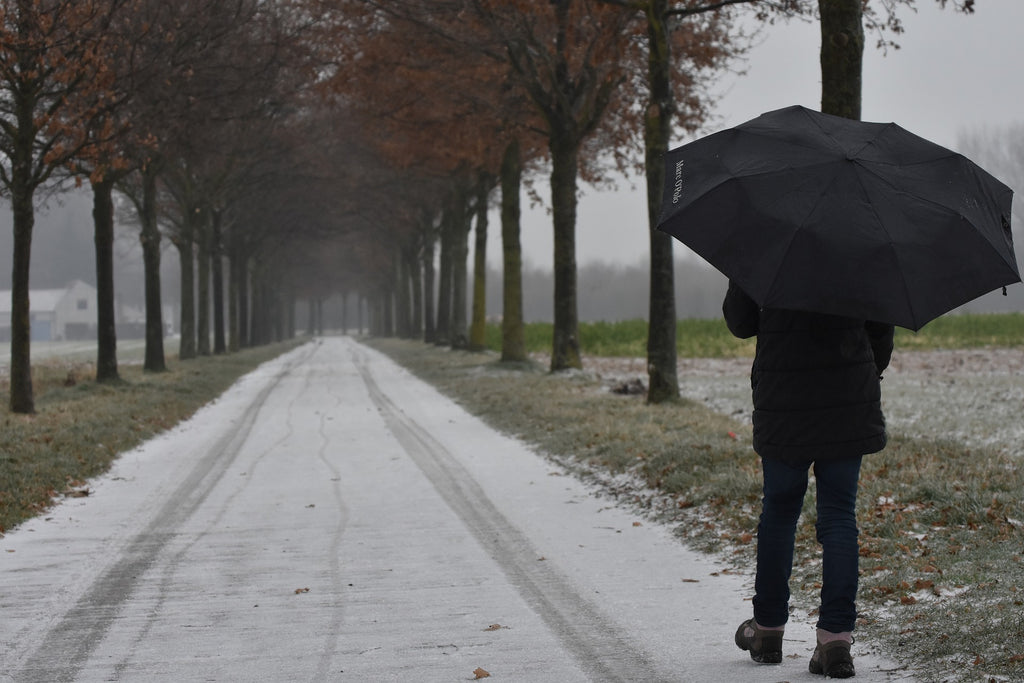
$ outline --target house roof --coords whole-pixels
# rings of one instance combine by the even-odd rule
[[[45,289],[29,290],[30,313],[45,313],[55,311],[59,303],[71,290],[80,285],[93,289],[90,285],[79,280],[75,280],[66,287],[58,289]],[[0,290],[0,314],[10,314],[12,310],[12,290]]]

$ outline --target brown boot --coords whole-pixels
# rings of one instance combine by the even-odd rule
[[[749,651],[751,659],[756,662],[770,664],[777,664],[782,662],[782,653],[783,631],[759,628],[753,617],[740,625],[735,636],[735,642],[740,649]]]
[[[836,640],[826,643],[818,643],[809,663],[809,671],[813,674],[824,675],[831,678],[850,678],[855,676],[855,671],[850,652],[851,643],[844,640]]]

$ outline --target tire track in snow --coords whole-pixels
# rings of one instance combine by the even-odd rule
[[[75,604],[44,636],[38,648],[29,655],[15,679],[24,683],[52,683],[74,681],[96,647],[100,644],[124,603],[128,601],[136,585],[162,551],[176,537],[176,531],[201,505],[239,454],[267,399],[283,378],[313,355],[317,347],[312,345],[295,354],[266,383],[233,427],[224,433],[196,463],[192,470],[167,499],[148,525],[127,544],[116,561],[94,580]]]
[[[167,602],[176,575],[180,570],[189,553],[214,530],[220,526],[223,519],[236,499],[247,490],[254,477],[256,471],[267,457],[273,453],[295,433],[292,423],[292,408],[294,397],[289,404],[289,411],[285,426],[279,437],[265,447],[251,462],[240,485],[220,502],[217,514],[207,523],[202,531],[193,535],[189,541],[162,562],[158,570],[162,574],[153,607],[148,612],[148,617],[133,639],[133,646],[124,653],[120,660],[113,668],[116,680],[121,680],[126,673],[137,646],[144,642]],[[276,388],[284,374],[280,374],[275,377],[272,388]],[[303,389],[298,392],[300,396],[309,387],[309,380],[307,376]],[[244,436],[248,437],[255,420],[249,423]],[[309,362],[307,356],[302,362]],[[261,405],[265,399],[260,398]],[[228,470],[226,465],[222,472]]]
[[[349,521],[349,510],[342,494],[341,483],[342,472],[328,456],[328,452],[332,445],[332,440],[327,431],[327,422],[332,411],[325,408],[319,411],[319,422],[318,435],[320,439],[320,447],[317,454],[319,459],[332,473],[332,495],[338,515],[336,528],[331,536],[330,549],[330,573],[334,595],[341,595],[343,591],[341,569],[341,549],[343,537]],[[317,670],[312,680],[319,681],[329,680],[330,670],[336,656],[343,623],[343,604],[339,604],[332,612],[332,617],[323,637],[323,648],[319,658]],[[332,385],[328,390],[328,395],[334,399],[334,413],[338,412],[342,402]]]
[[[492,503],[483,489],[453,455],[422,426],[405,414],[381,389],[374,378],[363,354],[354,349],[353,359],[374,404],[399,443],[477,540],[496,561],[511,583],[530,606],[544,621],[587,675],[598,682],[671,680],[672,675],[661,671],[631,642],[626,633],[608,619],[592,604],[578,593],[575,586],[549,563],[537,562],[538,554],[527,536],[504,516]]]

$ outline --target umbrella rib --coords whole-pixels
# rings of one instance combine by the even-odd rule
[[[839,182],[838,173],[832,177],[825,189],[814,204],[799,223],[795,225],[782,256],[779,260],[780,265],[785,263],[800,231],[804,229],[809,220],[834,187]],[[899,262],[899,254],[895,247],[895,242],[877,212],[874,202],[869,200],[870,196],[867,187],[860,178],[859,174],[854,173],[867,204],[875,218],[874,222],[885,235],[887,243],[895,259]],[[907,302],[912,320],[916,325],[917,317],[910,296],[909,286],[902,268],[898,268],[904,297]],[[765,291],[765,301],[769,299],[784,269],[780,267],[776,271],[771,283]],[[856,167],[860,168],[862,164],[857,163]]]
[[[834,174],[828,185],[815,202],[800,222],[796,224],[790,236],[784,252],[778,262],[780,265],[786,262],[798,234],[804,227],[807,223],[810,216],[812,216],[828,194],[828,192],[833,186],[838,181]],[[779,267],[776,271],[771,283],[765,291],[764,299],[767,301],[770,297],[782,273],[783,268]]]
[[[897,270],[903,291],[903,295],[908,307],[912,323],[916,328],[918,316],[914,308],[913,300],[905,272],[902,266],[900,256],[891,233],[886,227],[877,210],[875,202],[871,198],[871,193],[858,172],[854,174],[870,209],[875,218],[875,224],[885,235],[888,246],[898,266]],[[855,168],[861,171],[868,172],[885,183],[890,187],[899,191],[893,184],[880,175],[868,168],[861,161],[854,161]]]
[[[895,191],[905,194],[899,187],[873,168],[859,159],[856,165],[865,172],[869,173]],[[917,200],[939,208],[956,212],[965,220],[969,220],[958,207],[931,198],[918,195],[913,195]],[[1012,260],[1008,260],[998,245],[993,243],[989,235],[979,230],[979,233],[986,243],[1007,265],[1016,270],[1016,264]],[[935,158],[903,164],[895,164],[878,161],[868,162],[877,166],[899,166],[903,167],[918,166],[934,162]],[[955,152],[950,152],[949,156],[971,163],[969,159],[963,155]]]

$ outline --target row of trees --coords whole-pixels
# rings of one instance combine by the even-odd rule
[[[323,114],[310,105],[320,56],[314,53],[313,17],[301,3],[248,0],[185,0],[171,4],[157,0],[14,0],[0,3],[0,193],[11,204],[14,232],[11,333],[10,410],[23,413],[34,412],[30,356],[29,269],[35,208],[39,195],[69,182],[90,187],[94,198],[95,252],[99,311],[97,380],[118,380],[114,318],[113,263],[115,191],[128,198],[135,209],[145,266],[147,333],[145,368],[156,372],[165,369],[159,266],[162,240],[169,239],[179,252],[182,272],[181,357],[185,359],[213,350],[222,351],[269,339],[273,334],[274,279],[283,279],[287,264],[298,260],[288,236],[305,217],[295,212],[283,219],[285,203],[312,206],[297,195],[326,189],[300,174],[320,172],[326,158],[300,124]],[[324,228],[308,220],[302,229]],[[226,280],[232,296],[223,295]]]
[[[503,359],[523,359],[519,211],[521,196],[541,171],[549,173],[554,244],[554,329],[551,370],[579,367],[575,242],[577,183],[604,180],[610,171],[643,172],[647,179],[651,250],[649,343],[650,401],[677,398],[672,240],[654,229],[664,181],[661,158],[673,134],[698,128],[710,110],[709,86],[749,45],[748,18],[768,23],[783,17],[821,18],[824,110],[857,118],[864,28],[900,32],[894,2],[881,2],[881,12],[861,0],[238,0],[0,0],[0,189],[14,216],[10,409],[32,413],[28,269],[36,194],[58,182],[88,183],[93,191],[98,292],[100,301],[97,378],[117,379],[112,264],[115,191],[130,199],[138,226],[146,272],[146,370],[164,369],[159,271],[160,243],[166,237],[179,252],[181,265],[181,357],[221,352],[291,334],[295,300],[321,301],[331,293],[358,290],[371,301],[378,330],[466,348],[483,345],[484,257],[491,200],[500,201],[503,255]],[[469,234],[475,228],[473,289],[468,288]],[[973,0],[957,0],[957,8],[970,12]],[[472,290],[472,320],[465,319]]]
[[[861,0],[554,0],[542,3],[507,0],[393,1],[352,0],[331,5],[365,13],[361,31],[348,56],[340,87],[365,117],[385,156],[424,186],[442,186],[435,209],[423,214],[425,223],[403,243],[393,291],[385,294],[382,331],[413,334],[420,329],[419,274],[408,262],[418,252],[429,269],[433,262],[430,236],[439,230],[442,252],[437,329],[430,326],[431,307],[426,303],[425,339],[470,348],[481,344],[482,310],[476,304],[468,338],[464,336],[466,242],[472,215],[477,215],[474,302],[482,289],[480,260],[487,229],[485,206],[489,184],[500,187],[504,264],[503,359],[522,359],[518,215],[523,173],[549,172],[554,245],[554,322],[550,370],[579,367],[575,247],[577,182],[605,180],[609,171],[643,172],[647,183],[650,266],[648,361],[650,402],[677,398],[674,280],[671,238],[655,230],[664,182],[662,158],[674,133],[698,129],[710,111],[709,84],[745,52],[751,38],[747,26],[784,19],[820,20],[823,111],[859,119],[861,67],[866,30],[888,45],[903,29],[896,13],[899,5],[913,6],[913,0],[877,3]],[[961,11],[973,11],[973,0],[952,3]]]

